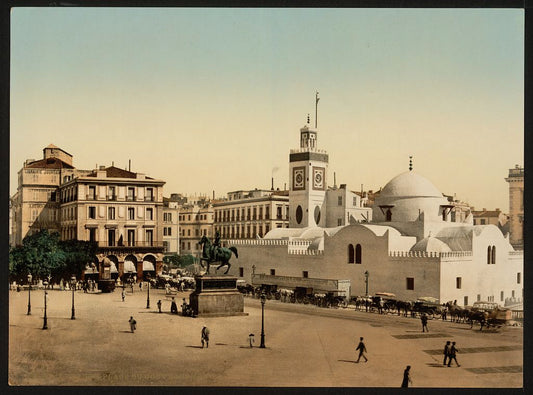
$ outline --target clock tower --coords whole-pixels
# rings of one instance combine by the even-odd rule
[[[317,149],[317,136],[318,130],[310,128],[308,124],[300,129],[300,149],[291,149],[289,159],[289,182],[290,186],[289,193],[289,200],[290,214],[289,227],[294,228],[302,228],[312,226],[317,226],[324,227],[326,223],[326,201],[327,179],[328,155],[326,151]]]

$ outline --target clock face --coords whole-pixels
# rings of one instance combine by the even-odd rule
[[[325,169],[322,167],[313,167],[313,189],[318,190],[324,190],[325,188],[325,182],[324,178],[325,174]]]
[[[305,168],[303,167],[298,167],[293,169],[293,190],[301,190],[305,189]]]

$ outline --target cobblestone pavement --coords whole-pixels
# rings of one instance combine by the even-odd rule
[[[245,298],[245,311],[250,315],[218,318],[189,318],[170,314],[170,300],[162,290],[150,290],[151,309],[146,308],[147,293],[137,289],[122,302],[120,292],[108,294],[85,294],[79,290],[75,295],[76,320],[71,320],[71,292],[50,290],[47,315],[49,330],[43,330],[43,290],[31,292],[32,315],[26,316],[28,293],[10,291],[9,332],[9,384],[14,385],[79,385],[224,386],[400,387],[405,366],[410,364],[413,387],[522,387],[522,328],[512,327],[480,332],[464,324],[429,320],[430,333],[422,333],[419,319],[355,311],[351,309],[326,309],[313,306],[267,301],[265,308],[265,349],[259,348],[261,328],[261,305],[257,299]],[[443,367],[441,351],[446,340],[456,341],[459,351],[457,358],[462,367]],[[355,349],[360,336],[364,337],[368,352],[368,363],[356,363]],[[210,347],[201,349],[200,332],[203,325],[210,327]],[[130,333],[128,320],[131,315],[137,320],[137,332]],[[253,348],[248,347],[248,333],[254,333],[256,341]],[[189,294],[179,292],[175,297],[178,305]],[[156,304],[161,298],[164,313],[158,314]]]

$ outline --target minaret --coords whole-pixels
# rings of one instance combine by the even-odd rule
[[[318,129],[309,126],[310,119],[308,114],[307,123],[300,130],[300,148],[291,150],[289,158],[289,179],[290,183],[289,196],[290,215],[289,226],[292,228],[301,228],[311,226],[319,226],[324,227],[326,223],[326,208],[325,204],[326,200],[327,180],[328,154],[323,150],[317,149],[317,139]]]

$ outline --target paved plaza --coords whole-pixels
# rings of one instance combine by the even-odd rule
[[[258,299],[245,298],[245,316],[210,318],[189,318],[170,314],[170,299],[160,290],[150,290],[150,309],[146,308],[147,293],[136,288],[134,293],[128,292],[124,303],[118,290],[110,294],[87,294],[77,290],[75,297],[76,320],[71,320],[71,291],[50,290],[47,313],[49,330],[43,330],[44,290],[31,292],[32,315],[27,315],[28,292],[10,292],[9,331],[9,384],[15,385],[233,386],[400,387],[404,368],[411,364],[412,387],[522,387],[522,327],[506,327],[499,331],[470,330],[469,325],[429,320],[429,333],[422,333],[419,319],[361,312],[350,309],[325,309],[310,305],[287,304],[276,301],[267,301],[265,308],[266,349],[259,348],[261,328],[261,305]],[[462,367],[443,367],[442,349],[447,340],[456,341],[459,351],[457,358]],[[355,363],[357,356],[355,351],[360,335],[365,338],[368,362]],[[210,343],[207,349],[201,349],[200,332],[205,324],[210,330]],[[137,332],[130,333],[128,320],[131,315],[137,320]],[[255,333],[254,349],[248,346],[248,333]],[[175,297],[179,306],[188,293],[178,293]],[[161,298],[164,313],[158,314],[156,303]]]

